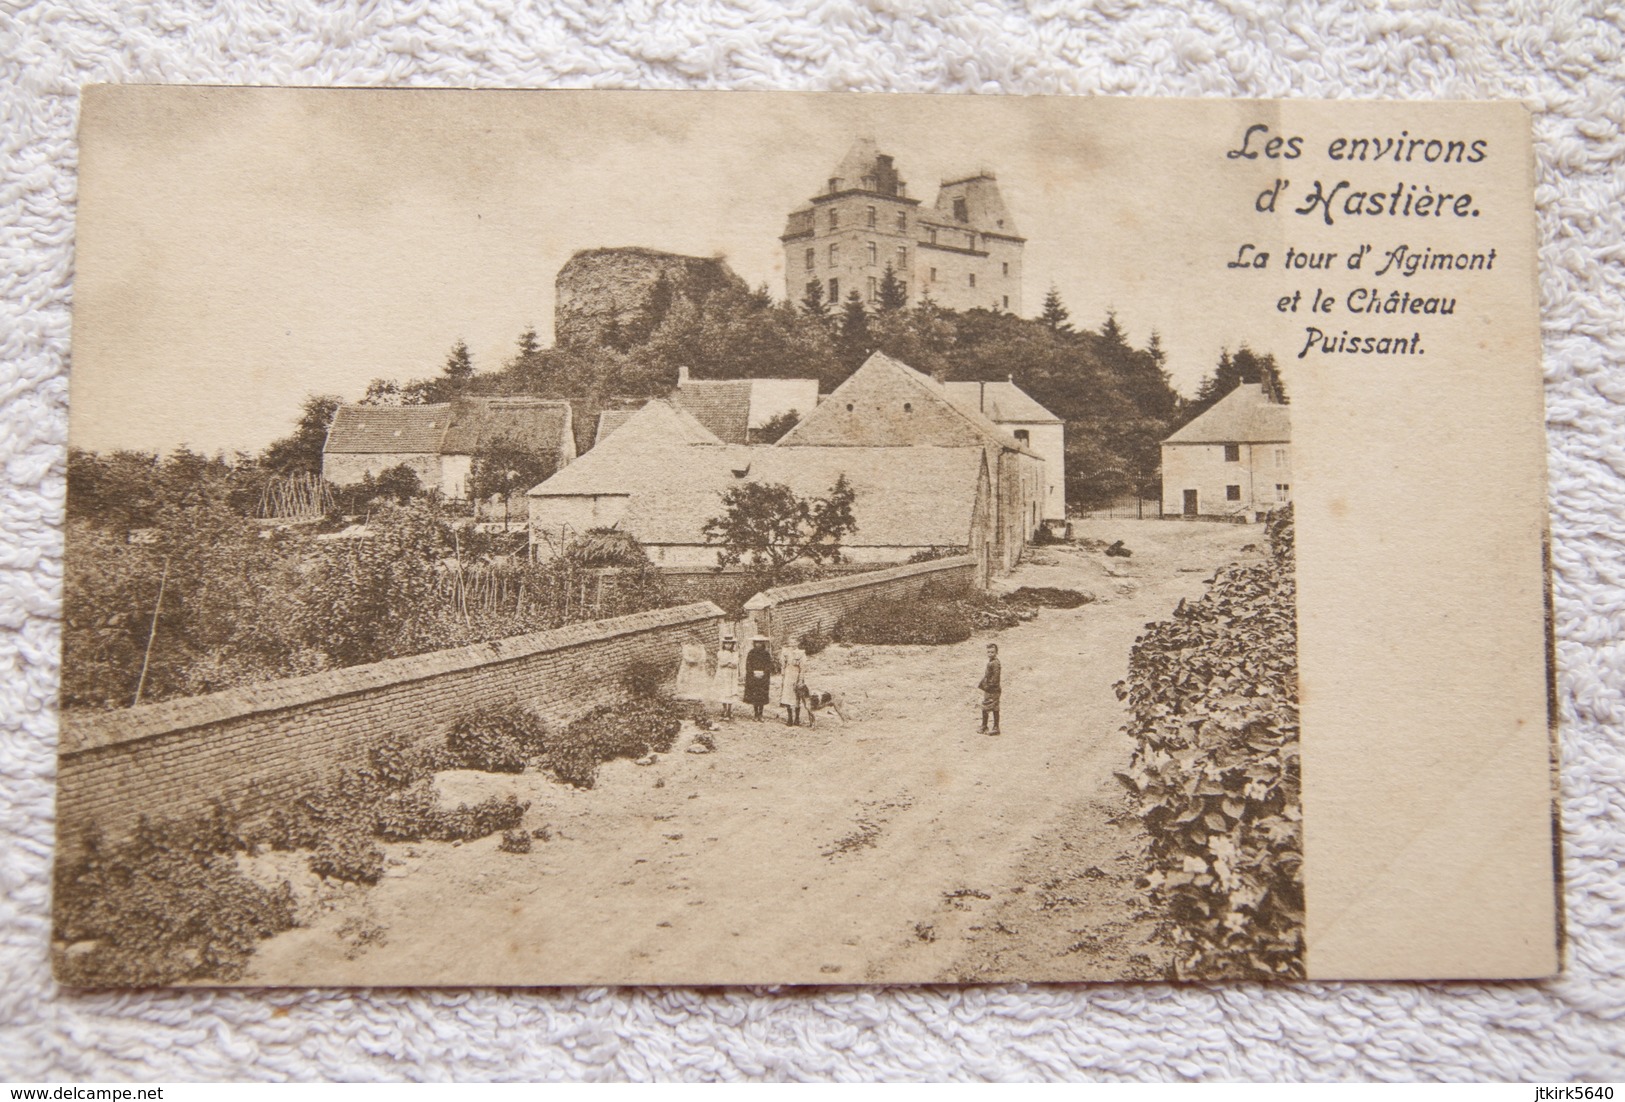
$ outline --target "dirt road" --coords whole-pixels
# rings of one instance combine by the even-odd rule
[[[307,876],[295,886],[312,899],[308,924],[263,944],[243,982],[512,984],[641,982],[677,984],[919,982],[962,980],[1153,978],[1163,973],[1163,949],[1151,940],[1154,919],[1135,887],[1143,840],[1110,774],[1127,760],[1123,710],[1112,690],[1137,634],[1263,534],[1254,527],[1099,519],[1078,526],[1082,538],[1126,541],[1133,559],[1105,558],[1098,550],[1042,549],[1000,586],[1049,585],[1086,590],[1100,599],[1075,610],[1046,610],[1033,622],[951,647],[833,646],[809,662],[808,684],[843,691],[853,706],[853,722],[821,721],[812,729],[739,719],[721,725],[713,754],[674,752],[645,767],[621,760],[603,767],[595,790],[575,791],[539,775],[442,774],[441,784],[464,799],[511,791],[532,802],[525,827],[548,826],[553,836],[523,856],[501,852],[495,837],[465,844],[390,845],[388,876],[376,886],[321,893]],[[1005,683],[1002,737],[977,734],[977,681],[990,637],[1001,645]]]

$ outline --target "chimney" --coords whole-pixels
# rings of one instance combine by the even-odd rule
[[[681,387],[689,382],[689,368],[685,365],[680,365],[678,369],[678,386]]]

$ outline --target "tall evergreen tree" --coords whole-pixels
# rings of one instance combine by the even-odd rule
[[[518,340],[518,354],[521,360],[540,354],[541,348],[537,334],[534,326],[528,326],[522,333]]]
[[[882,312],[889,312],[899,310],[907,304],[907,288],[896,274],[891,264],[887,263],[879,285],[879,307]]]
[[[826,301],[823,282],[815,279],[808,282],[805,292],[800,302],[802,309],[809,315],[822,321],[828,320],[830,312],[830,304]]]
[[[1073,330],[1069,320],[1069,313],[1062,303],[1057,288],[1052,285],[1049,289],[1044,300],[1040,320],[1053,331],[1057,333],[1069,333]]]
[[[443,369],[444,376],[455,383],[465,382],[474,375],[474,367],[470,353],[464,341],[460,339],[449,354]]]
[[[847,296],[843,304],[837,346],[839,357],[844,368],[849,372],[855,370],[872,352],[874,348],[868,313],[859,291],[853,290]]]

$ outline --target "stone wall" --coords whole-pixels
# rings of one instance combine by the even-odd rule
[[[141,816],[176,817],[207,810],[212,799],[227,800],[252,816],[300,795],[339,769],[367,764],[368,749],[396,736],[422,742],[440,737],[457,717],[480,706],[519,703],[530,707],[551,723],[561,724],[594,707],[623,698],[626,672],[643,660],[668,664],[675,676],[681,645],[691,641],[715,648],[723,615],[714,603],[702,602],[430,653],[117,711],[62,716],[58,772],[58,821],[97,828],[110,838],[131,830]]]
[[[872,600],[914,596],[930,585],[971,587],[977,583],[978,558],[966,555],[765,590],[745,604],[746,615],[754,622],[754,631],[769,637],[777,648],[789,638],[817,630],[828,636],[842,617]]]

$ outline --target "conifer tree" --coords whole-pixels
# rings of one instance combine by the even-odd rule
[[[464,340],[459,340],[449,354],[443,370],[446,377],[456,383],[466,382],[474,373],[474,368],[469,351]]]
[[[1069,320],[1069,313],[1062,303],[1057,289],[1052,285],[1049,289],[1044,300],[1040,320],[1053,331],[1057,333],[1069,333],[1073,330]]]
[[[887,263],[879,285],[879,309],[884,312],[890,312],[903,308],[907,302],[907,288],[896,274],[891,264]]]

